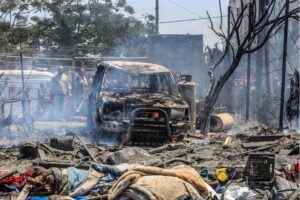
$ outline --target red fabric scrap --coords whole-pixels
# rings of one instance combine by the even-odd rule
[[[22,187],[25,183],[26,181],[26,177],[32,176],[35,170],[34,169],[30,169],[25,172],[21,174],[17,175],[13,175],[4,179],[0,181],[0,184],[6,184],[10,186]]]

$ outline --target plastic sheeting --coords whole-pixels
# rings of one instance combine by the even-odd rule
[[[247,187],[243,187],[235,185],[229,185],[224,194],[224,200],[256,200],[256,195]]]

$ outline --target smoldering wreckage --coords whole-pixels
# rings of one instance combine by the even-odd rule
[[[300,171],[299,152],[299,133],[291,130],[286,135],[279,131],[269,129],[254,121],[243,122],[238,116],[227,113],[217,113],[211,116],[210,133],[205,136],[196,131],[198,113],[196,108],[195,93],[195,86],[190,76],[186,76],[177,84],[171,72],[162,66],[132,62],[106,62],[99,65],[92,84],[92,91],[88,99],[87,129],[79,129],[60,137],[49,137],[42,141],[23,141],[19,146],[0,148],[0,199],[87,199],[150,200],[229,199],[299,199],[299,175]],[[7,118],[2,122],[10,122]],[[94,142],[86,142],[89,138]],[[81,136],[87,136],[85,141]]]

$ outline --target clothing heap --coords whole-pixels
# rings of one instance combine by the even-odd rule
[[[30,183],[32,192],[38,194],[42,190],[55,195],[66,195],[75,198],[90,194],[107,194],[107,199],[111,200],[115,199],[119,200],[124,199],[146,199],[153,200],[176,199],[204,199],[208,197],[217,197],[217,193],[206,183],[202,179],[196,170],[189,166],[185,165],[181,165],[168,169],[161,168],[136,164],[122,164],[113,166],[104,164],[92,163],[89,170],[78,169],[73,167],[63,169],[55,168],[51,168],[47,169],[42,167],[37,167],[17,176],[12,176],[2,180],[0,185],[10,183],[10,186],[15,183],[17,188],[22,188],[19,184],[21,180],[23,186]]]

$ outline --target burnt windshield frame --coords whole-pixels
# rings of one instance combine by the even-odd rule
[[[170,95],[177,95],[177,89],[175,81],[171,73],[169,72],[149,73],[135,73],[121,69],[115,68],[107,68],[104,76],[103,79],[102,87],[104,92],[126,92],[124,91],[132,92],[152,93],[162,93]],[[136,78],[140,78],[141,76],[145,76],[148,80],[148,86],[146,87],[135,87],[128,83],[128,87],[124,87],[124,84],[120,87],[110,88],[106,86],[105,85],[107,80],[109,80],[109,72],[110,74],[112,70],[113,71],[117,73],[125,74],[131,77],[131,80],[128,79],[128,82],[132,82]],[[159,86],[157,91],[153,91],[151,92],[150,83],[150,78],[151,76],[155,76],[158,82]],[[161,91],[161,88],[164,88],[164,91]],[[163,81],[165,85],[163,87]],[[123,80],[118,80],[121,81],[125,81]],[[139,82],[142,80],[138,80]]]

